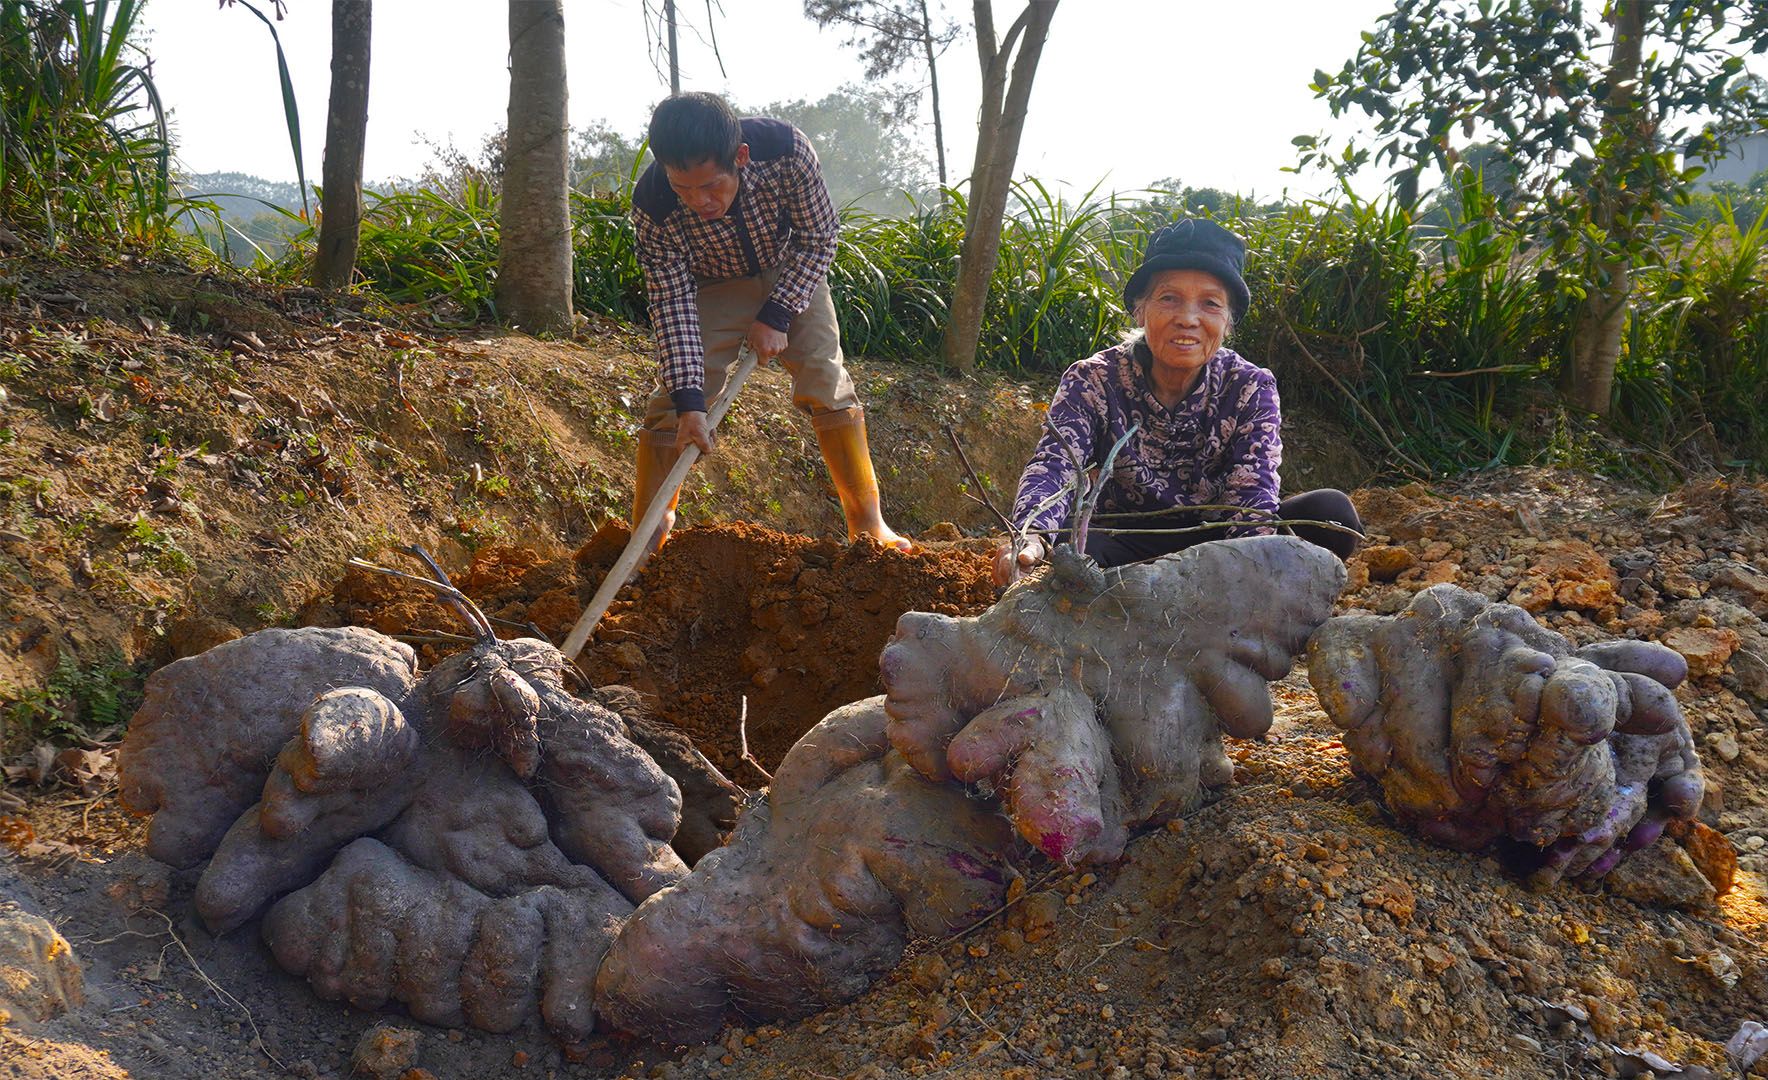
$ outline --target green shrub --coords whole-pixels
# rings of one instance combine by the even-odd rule
[[[1768,211],[1751,220],[1738,220],[1727,209],[1714,220],[1700,220],[1666,246],[1663,260],[1640,275],[1640,300],[1633,313],[1616,381],[1617,427],[1641,440],[1672,449],[1694,442],[1720,464],[1763,466],[1768,459]]]
[[[168,205],[167,167],[170,151],[165,115],[146,63],[130,41],[142,6],[135,0],[0,0],[0,218],[46,238],[51,247],[75,237],[100,237],[115,241],[150,239],[163,231]]]
[[[14,692],[4,708],[6,727],[0,746],[12,749],[39,742],[74,742],[84,738],[119,738],[121,727],[140,703],[143,673],[117,656],[83,665],[64,652],[43,686]]]

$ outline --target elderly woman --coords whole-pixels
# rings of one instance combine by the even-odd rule
[[[1360,538],[1361,522],[1345,493],[1322,489],[1280,500],[1278,472],[1282,457],[1278,392],[1272,374],[1222,346],[1251,298],[1242,275],[1247,247],[1241,239],[1208,219],[1182,219],[1155,232],[1123,295],[1139,329],[1124,343],[1073,364],[1064,374],[1049,407],[1044,433],[1021,479],[1012,519],[1029,537],[1015,553],[1010,539],[998,552],[994,578],[1004,585],[1038,562],[1068,521],[1071,500],[1056,496],[1073,485],[1077,459],[1088,469],[1099,469],[1113,444],[1135,427],[1104,478],[1097,509],[1102,516],[1087,536],[1086,553],[1106,567],[1148,559],[1208,540],[1275,531],[1255,523],[1276,518],[1332,522],[1355,532],[1297,524],[1293,533],[1347,558]],[[1177,529],[1210,520],[1247,523],[1176,534],[1104,533],[1096,529]],[[1184,511],[1184,507],[1230,507],[1234,509]]]

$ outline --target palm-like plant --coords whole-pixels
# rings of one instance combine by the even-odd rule
[[[115,238],[151,236],[163,225],[168,202],[169,141],[164,107],[140,52],[130,42],[142,8],[138,0],[0,0],[0,215],[23,229],[40,232],[52,247],[71,235],[105,235]]]

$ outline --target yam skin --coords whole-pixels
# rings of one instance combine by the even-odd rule
[[[537,1012],[562,1039],[579,1042],[594,1030],[593,980],[602,956],[635,903],[686,876],[687,868],[669,845],[680,822],[681,795],[670,777],[631,738],[620,716],[564,692],[562,656],[547,643],[524,639],[485,644],[449,658],[417,682],[411,650],[370,631],[274,631],[245,638],[161,670],[125,744],[131,790],[166,820],[164,853],[190,862],[214,852],[197,885],[196,906],[211,929],[224,933],[269,910],[261,929],[283,967],[308,978],[318,993],[372,1009],[396,1000],[429,1022],[509,1031]],[[201,790],[236,793],[208,807],[181,803],[178,788],[201,768],[220,773]],[[232,730],[226,708],[278,702],[280,712],[265,706]]]
[[[854,997],[894,966],[911,934],[947,936],[998,909],[1005,899],[1013,834],[990,801],[970,798],[961,784],[927,780],[889,746],[882,698],[872,698],[837,709],[803,736],[783,760],[768,796],[745,810],[727,844],[702,858],[688,878],[640,903],[606,955],[595,983],[596,1006],[613,1025],[666,1043],[709,1041],[733,1015],[754,1022],[796,1018]]]
[[[1104,571],[1066,547],[1058,550],[1049,570],[1011,586],[994,607],[971,619],[912,612],[903,616],[881,659],[891,746],[929,780],[959,779],[999,791],[1019,833],[1051,859],[1066,863],[1111,861],[1120,856],[1131,829],[1169,819],[1197,807],[1205,789],[1225,785],[1233,776],[1220,737],[1257,738],[1268,730],[1274,714],[1267,683],[1285,675],[1312,632],[1328,618],[1347,575],[1341,562],[1326,550],[1294,537],[1262,536],[1205,543],[1157,560]]]
[[[211,929],[221,933],[238,927],[273,898],[310,881],[321,872],[339,847],[388,823],[408,805],[417,790],[403,781],[419,751],[419,737],[394,703],[365,687],[349,687],[324,693],[303,713],[296,735],[285,745],[264,785],[261,802],[241,815],[227,832],[198,885],[195,899],[199,913]]]
[[[146,849],[153,858],[179,868],[195,867],[213,853],[236,818],[256,802],[276,756],[295,731],[308,705],[327,690],[350,686],[367,688],[394,702],[403,701],[416,683],[417,659],[410,646],[366,629],[267,629],[165,666],[147,679],[143,704],[135,713],[119,756],[119,793],[124,804],[135,813],[152,816]]]
[[[591,698],[625,721],[628,737],[653,760],[676,784],[682,795],[681,820],[671,845],[688,866],[694,866],[705,854],[720,847],[732,829],[750,793],[730,780],[697,749],[691,739],[683,732],[656,718],[650,700],[630,686],[615,684],[596,688]]]
[[[1655,841],[1669,818],[1691,819],[1700,807],[1705,783],[1689,729],[1672,691],[1686,676],[1686,661],[1672,650],[1652,642],[1612,641],[1574,650],[1564,637],[1542,627],[1526,612],[1447,584],[1420,591],[1406,610],[1391,616],[1354,615],[1331,619],[1315,635],[1308,648],[1308,674],[1327,714],[1342,731],[1355,773],[1375,782],[1389,811],[1428,838],[1459,850],[1480,850],[1502,837],[1541,849],[1540,881],[1602,876],[1626,854]]]

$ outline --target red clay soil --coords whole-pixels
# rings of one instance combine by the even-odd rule
[[[910,555],[885,549],[867,539],[851,545],[783,533],[747,522],[693,528],[676,534],[614,605],[579,662],[593,685],[624,683],[653,698],[658,716],[689,734],[708,757],[753,787],[762,780],[740,764],[738,721],[747,699],[746,730],[751,753],[771,769],[802,733],[835,707],[880,692],[876,660],[901,614],[909,610],[971,615],[994,601],[987,544],[979,542],[929,543]],[[555,642],[562,640],[626,542],[626,529],[611,525],[571,557],[548,559],[528,549],[501,547],[481,549],[454,582],[493,617],[504,636],[522,636],[528,623]],[[461,632],[451,615],[419,586],[352,568],[330,593],[302,610],[299,621],[312,625],[364,625],[383,632],[431,639]],[[444,640],[418,640],[427,664],[458,646]]]

